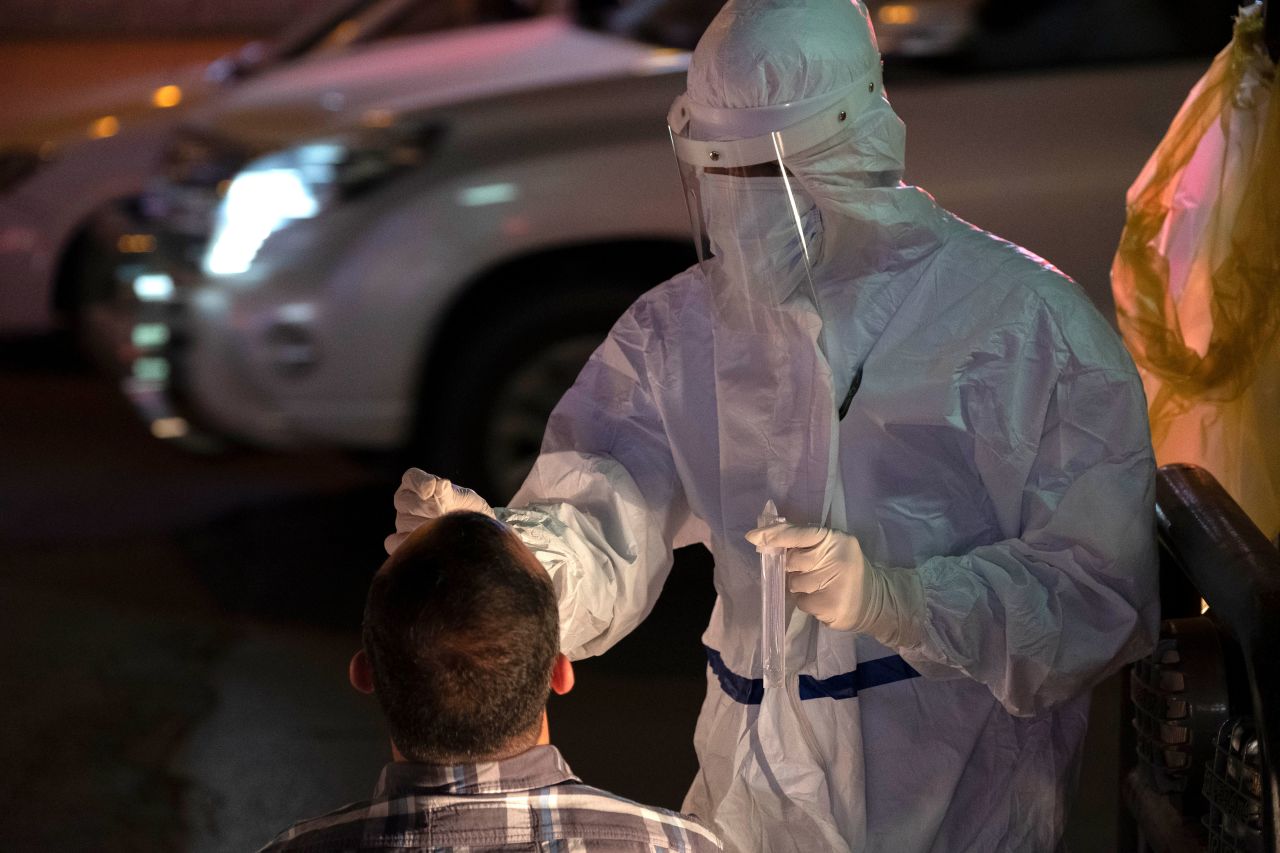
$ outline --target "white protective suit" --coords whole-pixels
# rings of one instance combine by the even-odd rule
[[[839,138],[793,160],[796,179],[816,205],[814,281],[819,304],[766,328],[732,318],[698,266],[648,292],[620,319],[550,418],[541,455],[510,507],[497,509],[548,566],[559,594],[563,648],[577,658],[603,653],[650,613],[679,545],[701,541],[713,552],[718,598],[705,633],[709,690],[694,737],[701,766],[684,807],[716,822],[731,846],[741,850],[836,849],[855,851],[1050,851],[1059,843],[1094,683],[1150,649],[1157,626],[1152,459],[1141,382],[1117,337],[1075,284],[1045,262],[944,212],[921,189],[901,184],[905,133],[879,92]],[[917,571],[924,601],[923,638],[910,647],[888,648],[865,635],[831,630],[798,610],[790,619],[787,664],[803,718],[761,717],[760,557],[745,538],[768,498],[789,521],[837,528],[856,536],[868,561]],[[688,98],[693,104],[743,112],[747,124],[767,121],[770,107],[822,96],[878,74],[879,58],[864,10],[841,0],[729,2],[691,57]],[[861,382],[843,420],[837,410],[858,375]]]

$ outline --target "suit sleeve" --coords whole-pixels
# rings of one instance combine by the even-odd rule
[[[673,550],[692,521],[651,385],[646,356],[653,331],[643,301],[623,315],[551,415],[539,459],[509,507],[498,509],[498,515],[515,529],[550,572],[560,600],[561,648],[574,659],[601,654],[637,626],[652,609],[673,563]]]
[[[1154,525],[1154,466],[1142,387],[1132,367],[1075,367],[1059,373],[1044,416],[1036,452],[1021,494],[1021,530],[1017,537],[976,548],[962,555],[933,557],[918,567],[925,603],[923,642],[901,654],[927,676],[965,675],[986,685],[1007,710],[1016,715],[1034,715],[1085,691],[1112,672],[1151,650],[1158,628],[1157,558]]]

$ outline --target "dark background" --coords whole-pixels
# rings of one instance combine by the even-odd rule
[[[0,850],[252,850],[293,821],[367,796],[388,753],[375,706],[346,685],[346,661],[355,649],[366,583],[383,558],[381,540],[393,527],[392,495],[398,478],[335,454],[273,456],[247,451],[208,457],[187,454],[150,439],[106,379],[85,366],[66,339],[53,338],[0,344],[0,621],[5,635],[0,660]],[[576,690],[551,702],[552,736],[580,776],[637,798],[677,807],[695,769],[691,730],[702,697],[704,661],[698,637],[713,597],[707,553],[691,548],[682,555],[655,614],[608,656],[578,664]]]

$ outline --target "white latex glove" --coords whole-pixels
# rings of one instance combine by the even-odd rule
[[[390,555],[410,533],[426,521],[453,511],[464,510],[478,512],[494,518],[494,513],[489,504],[474,491],[455,485],[447,479],[430,474],[417,468],[410,468],[404,474],[399,488],[395,493],[393,501],[396,512],[395,524],[396,532],[385,539],[384,548]]]
[[[783,521],[748,532],[747,539],[755,546],[787,549],[785,563],[788,576],[788,588],[794,594],[796,606],[836,630],[863,632],[890,647],[911,647],[921,642],[924,611],[923,592],[917,573],[912,569],[881,568],[867,562],[856,537],[836,530],[814,526],[800,526]]]

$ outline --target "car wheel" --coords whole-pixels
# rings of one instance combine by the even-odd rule
[[[496,393],[492,413],[485,420],[481,442],[486,451],[485,478],[494,483],[494,494],[512,495],[524,480],[538,452],[549,416],[562,395],[572,384],[603,336],[591,333],[562,340],[536,351],[502,382]]]
[[[598,287],[561,289],[459,334],[455,328],[450,336],[451,359],[431,373],[421,398],[417,432],[422,440],[411,442],[412,453],[437,471],[479,492],[494,504],[505,502],[516,492],[536,457],[549,414],[615,321],[643,288]]]
[[[78,325],[86,310],[95,303],[110,299],[114,291],[114,274],[120,255],[102,239],[100,235],[91,230],[85,230],[69,246],[62,268],[62,279],[57,306],[74,327]]]
[[[60,266],[54,306],[82,346],[88,343],[84,330],[84,321],[88,311],[95,305],[113,300],[118,286],[118,269],[126,262],[137,259],[138,255],[129,255],[122,252],[123,239],[126,234],[133,240],[144,241],[150,238],[145,235],[132,235],[124,212],[127,202],[121,202],[118,207],[105,207],[94,215],[68,244]],[[138,251],[139,253],[152,250],[154,244]]]

